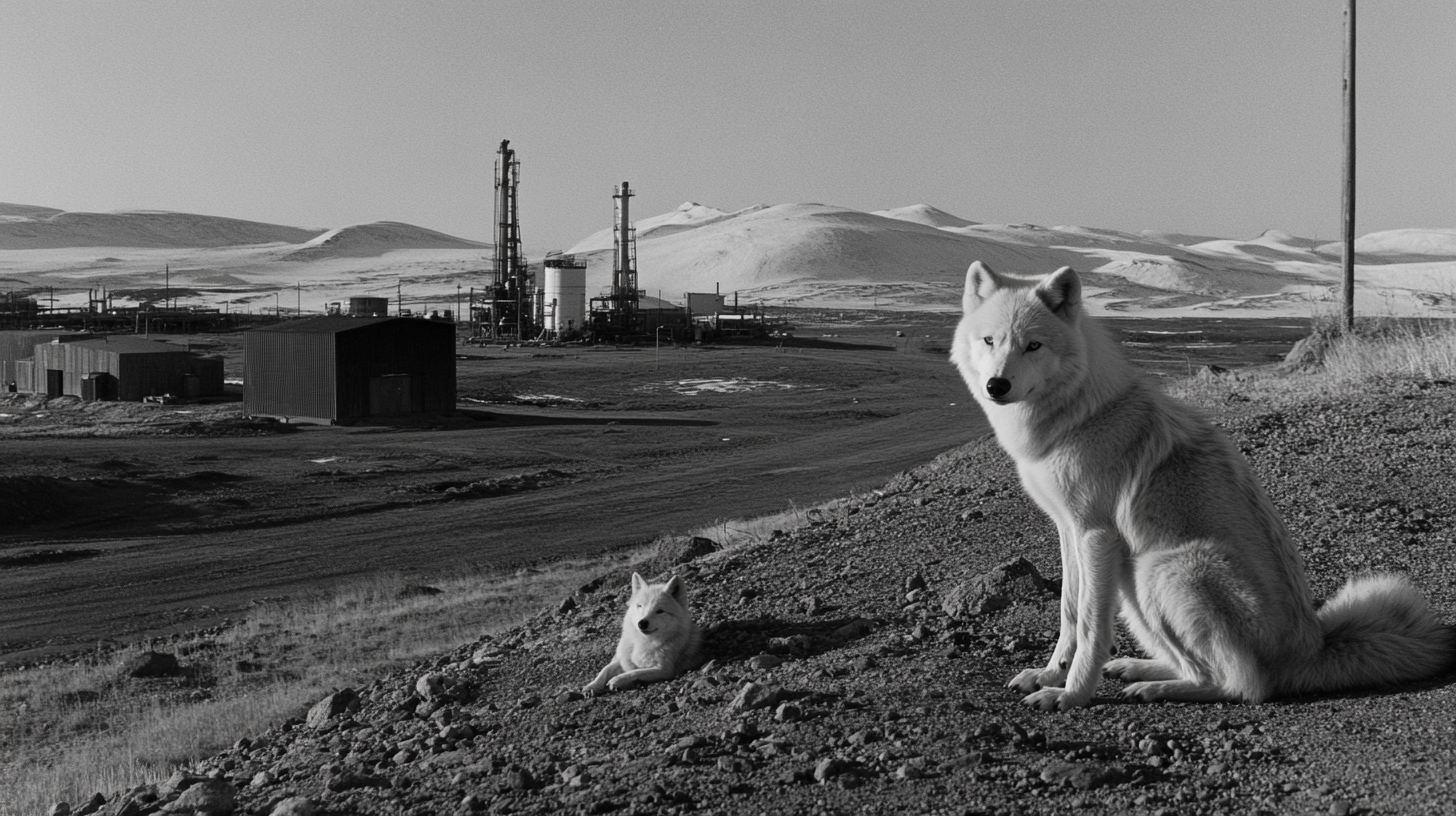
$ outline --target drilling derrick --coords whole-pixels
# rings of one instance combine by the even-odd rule
[[[521,341],[535,336],[531,300],[533,293],[531,276],[522,251],[518,209],[519,163],[507,140],[503,140],[499,148],[495,171],[495,223],[494,278],[486,299],[486,313],[483,317],[483,334],[490,339]]]
[[[618,339],[626,338],[638,333],[639,298],[641,293],[637,286],[637,271],[635,229],[630,222],[629,201],[632,194],[628,182],[623,181],[619,192],[614,192],[615,212],[614,235],[614,264],[611,290],[605,299],[607,308],[606,320],[608,333]]]

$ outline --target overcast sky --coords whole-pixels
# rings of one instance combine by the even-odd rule
[[[1250,238],[1269,227],[1334,240],[1340,228],[1342,1],[1225,2],[972,2],[610,2],[606,0],[493,2],[186,0],[75,2],[0,0],[0,201],[75,210],[162,209],[321,228],[392,219],[481,240],[491,238],[493,162],[502,138],[519,151],[522,234],[529,250],[560,249],[611,223],[613,185],[632,182],[636,217],[660,214],[691,200],[729,211],[760,203],[819,202],[869,211],[924,202],[970,220],[1161,230]],[[1402,227],[1456,227],[1456,1],[1403,0],[1360,4],[1360,233]]]

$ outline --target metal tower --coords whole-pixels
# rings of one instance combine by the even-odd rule
[[[612,315],[612,328],[618,337],[626,337],[636,332],[640,292],[637,287],[637,274],[635,229],[631,224],[629,212],[629,201],[632,194],[628,182],[623,181],[619,192],[614,193],[615,210],[614,241],[614,265],[610,304]]]
[[[495,168],[495,220],[494,279],[487,299],[489,314],[483,333],[493,339],[512,339],[520,341],[533,336],[531,303],[532,279],[522,250],[518,209],[519,164],[508,140],[502,140]]]

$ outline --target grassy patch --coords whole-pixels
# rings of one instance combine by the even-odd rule
[[[1314,319],[1313,334],[1325,343],[1319,366],[1294,374],[1282,366],[1244,370],[1235,375],[1190,379],[1169,383],[1168,391],[1175,396],[1199,404],[1210,405],[1231,400],[1260,399],[1277,402],[1315,398],[1336,399],[1356,388],[1381,387],[1381,383],[1400,381],[1456,381],[1456,321],[1445,319],[1420,320],[1412,319],[1372,318],[1357,321],[1354,332],[1341,332],[1334,320]]]

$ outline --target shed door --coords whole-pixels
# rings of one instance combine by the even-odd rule
[[[59,397],[64,395],[64,371],[55,369],[46,369],[47,381],[47,397]]]
[[[369,415],[374,416],[389,416],[409,413],[411,408],[410,390],[410,374],[393,374],[370,378],[370,388]]]

